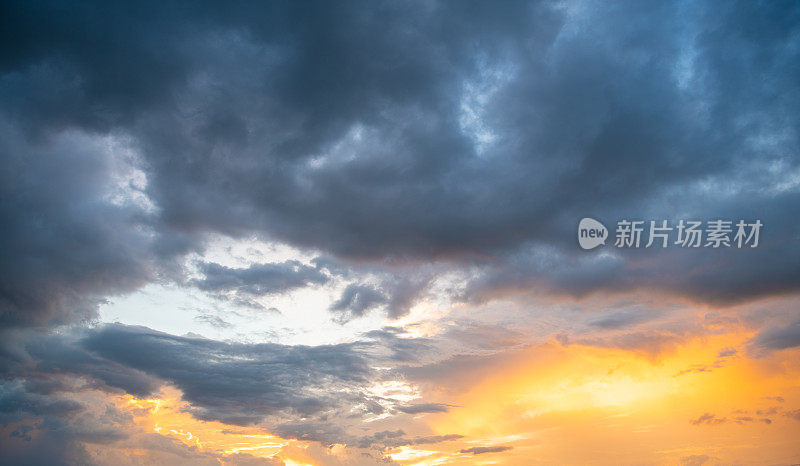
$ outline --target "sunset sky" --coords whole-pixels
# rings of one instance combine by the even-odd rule
[[[0,465],[25,465],[643,465],[799,464],[800,454],[800,2],[496,1],[76,2],[0,1]],[[686,247],[676,241],[679,221],[699,221],[704,229],[716,220],[731,221],[730,245]],[[583,250],[577,226],[586,217],[608,228],[606,244]],[[644,221],[641,247],[614,244],[622,221]],[[758,240],[737,247],[734,236],[738,221],[760,225]],[[673,228],[666,243],[645,244],[661,221]]]

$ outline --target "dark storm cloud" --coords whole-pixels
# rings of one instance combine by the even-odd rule
[[[78,403],[66,400],[55,399],[48,396],[34,393],[28,393],[21,382],[3,383],[0,387],[0,423],[5,424],[15,421],[19,421],[44,415],[56,416],[63,415],[79,410],[82,406]]]
[[[116,325],[108,325],[87,334],[80,344],[94,355],[154,376],[173,384],[183,392],[184,399],[192,403],[194,416],[205,419],[213,419],[236,424],[251,424],[261,421],[266,415],[277,414],[308,416],[335,408],[348,396],[358,391],[353,387],[365,383],[370,372],[367,360],[355,345],[334,345],[313,347],[260,344],[227,343],[206,339],[174,336],[145,328]]]
[[[115,455],[115,448],[139,448],[160,451],[134,427],[129,415],[117,412],[111,407],[103,408],[107,394],[129,393],[144,398],[155,394],[167,383],[180,389],[184,400],[190,403],[189,412],[197,418],[242,425],[261,424],[282,437],[358,446],[367,441],[347,431],[350,423],[386,411],[378,402],[391,406],[392,414],[444,411],[444,405],[433,404],[405,405],[390,396],[375,397],[366,388],[379,377],[373,366],[382,366],[381,376],[392,377],[392,362],[412,354],[413,340],[399,337],[389,328],[356,343],[317,346],[229,343],[195,337],[171,335],[143,327],[108,324],[93,328],[77,327],[48,333],[17,329],[13,339],[4,339],[0,356],[4,376],[0,382],[0,434],[4,432],[13,439],[0,442],[6,451],[0,459],[47,464],[45,459],[60,451],[67,455],[66,464],[105,464],[114,461],[92,459],[84,447],[86,443],[104,444],[103,454]],[[384,438],[379,436],[366,443],[381,443],[385,446],[443,442],[461,437],[454,434],[445,436]],[[169,455],[187,456],[192,461],[213,461],[213,456],[181,449],[166,451],[165,463],[177,461]],[[356,414],[354,407],[367,407]],[[36,447],[49,451],[37,453]],[[168,441],[159,437],[151,441]]]
[[[275,415],[283,419],[324,417],[356,405],[376,404],[364,389],[375,376],[372,365],[393,360],[395,352],[391,347],[391,341],[367,340],[349,344],[310,346],[296,345],[229,343],[195,337],[170,335],[143,327],[108,324],[100,327],[50,333],[29,332],[6,346],[0,358],[3,367],[2,416],[21,419],[39,414],[39,410],[62,413],[77,408],[72,402],[50,402],[49,396],[92,389],[108,392],[125,392],[141,397],[151,396],[167,382],[180,389],[196,417],[238,424],[254,424]],[[382,402],[398,403],[389,397]]]
[[[110,391],[122,391],[138,396],[146,396],[158,388],[163,382],[157,378],[136,369],[102,357],[88,351],[79,344],[84,335],[84,329],[79,328],[57,332],[43,332],[18,329],[15,333],[7,331],[1,333],[3,343],[0,349],[0,366],[4,380],[23,380],[25,392],[35,395],[50,395],[54,393],[78,391],[88,388],[94,388]]]
[[[796,290],[799,278],[797,154],[800,111],[796,40],[800,15],[798,4],[731,2],[680,7],[659,3],[615,3],[566,9],[551,3],[311,3],[229,4],[222,8],[194,3],[85,4],[62,7],[53,3],[7,2],[3,5],[0,92],[6,105],[2,113],[2,320],[11,323],[41,323],[74,315],[89,317],[102,296],[130,291],[175,270],[173,260],[200,246],[203,233],[259,234],[349,258],[421,261],[440,256],[460,265],[479,263],[481,274],[468,288],[471,300],[507,289],[541,287],[576,294],[602,289],[659,288],[716,303]],[[576,220],[589,214],[611,224],[622,217],[675,220],[682,214],[698,218],[761,219],[765,225],[761,247],[744,251],[624,251],[615,258],[577,251],[574,240]],[[148,181],[138,188],[155,209],[109,201],[109,154],[86,143],[104,137],[127,141]],[[420,285],[408,283],[385,305],[392,316],[402,315]]]
[[[4,377],[10,385],[4,385],[0,417],[13,415],[14,419],[26,418],[19,410],[34,409],[62,413],[79,407],[71,403],[49,401],[54,394],[77,392],[90,389],[118,393],[122,391],[141,397],[151,396],[167,382],[181,390],[184,399],[191,403],[191,413],[197,417],[244,425],[281,420],[284,426],[319,423],[331,416],[345,417],[353,414],[352,407],[364,406],[363,415],[379,414],[385,411],[381,404],[397,407],[396,412],[413,413],[446,411],[447,405],[432,403],[405,406],[390,396],[378,398],[368,393],[367,387],[381,376],[392,377],[395,363],[409,363],[430,348],[424,339],[405,338],[397,329],[388,328],[366,334],[364,339],[354,343],[316,346],[237,343],[224,342],[189,336],[177,336],[142,327],[117,324],[107,324],[90,329],[80,328],[49,333],[29,331],[17,333],[16,338],[5,341],[0,356]],[[374,373],[375,364],[384,367],[381,374]],[[292,419],[304,419],[303,423],[285,422]],[[40,411],[31,411],[28,416],[37,415]]]
[[[0,324],[5,326],[70,321],[68,314],[81,319],[92,318],[97,303],[109,294],[131,291],[156,278],[159,272],[170,268],[166,262],[158,260],[159,251],[175,247],[165,235],[147,229],[145,209],[128,199],[118,203],[109,197],[118,195],[116,183],[132,169],[126,160],[112,158],[107,148],[108,142],[74,133],[54,135],[41,140],[31,141],[13,129],[6,118],[0,115],[2,168],[0,172],[0,245]]]

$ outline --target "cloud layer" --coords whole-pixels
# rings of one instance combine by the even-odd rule
[[[693,337],[725,331],[749,333],[747,343],[680,372],[689,376],[718,369],[742,354],[763,357],[800,346],[800,325],[790,309],[746,309],[731,317],[723,310],[762,299],[792,299],[800,289],[800,73],[800,4],[773,2],[400,2],[227,2],[224,6],[184,1],[113,3],[5,2],[0,9],[0,343],[2,444],[16,442],[3,461],[57,464],[52,452],[67,451],[67,463],[117,462],[116,456],[99,459],[85,445],[123,442],[159,453],[154,461],[216,462],[212,456],[137,430],[130,419],[97,399],[121,393],[145,397],[168,385],[180,391],[194,418],[242,426],[261,425],[288,439],[398,448],[461,439],[461,432],[435,434],[391,427],[356,432],[360,423],[448,413],[455,405],[444,399],[422,399],[409,382],[436,386],[432,393],[447,394],[447,382],[459,386],[536,338],[594,348],[614,348],[655,357]],[[334,344],[306,346],[172,335],[145,327],[98,322],[98,306],[150,286],[172,286],[210,296],[221,306],[267,309],[266,300],[320,288],[336,297],[320,305],[341,328],[377,315],[392,321],[411,319],[415,305],[424,301],[428,312],[453,312],[416,325],[385,323]],[[588,215],[611,227],[619,220],[760,220],[764,225],[758,249],[579,249],[575,238],[577,222]],[[205,255],[217,237],[283,244],[312,258],[266,259],[235,265]],[[538,305],[545,301],[642,292],[713,309],[701,321],[688,310],[626,303],[585,309]],[[457,450],[463,455],[512,454],[512,446],[488,444]],[[707,413],[690,421],[698,426],[722,424],[731,418]],[[233,326],[224,317],[203,312],[196,318],[221,329]],[[497,319],[474,324],[476,308]],[[532,315],[541,328],[519,322]]]

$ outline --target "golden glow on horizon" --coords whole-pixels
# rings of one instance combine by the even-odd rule
[[[766,447],[776,461],[796,462],[800,457],[800,422],[781,414],[800,405],[800,375],[797,351],[773,355],[773,360],[754,360],[742,352],[748,334],[726,334],[691,340],[668,354],[656,357],[624,350],[575,345],[563,346],[554,342],[531,349],[507,366],[498,368],[452,403],[463,407],[432,417],[431,426],[439,434],[457,432],[478,440],[477,444],[511,446],[509,450],[492,454],[494,459],[503,458],[502,464],[607,463],[611,457],[617,463],[650,463],[677,464],[693,455],[704,455],[724,461],[763,461]],[[719,358],[723,348],[740,348],[736,355]],[[716,416],[707,422],[690,423],[706,413]],[[785,403],[778,403],[767,398],[781,395]],[[503,437],[509,434],[523,434],[519,437]]]
[[[314,465],[307,463],[298,462],[290,459],[283,459],[284,462],[286,466],[314,466]]]
[[[267,458],[277,455],[289,441],[273,436],[258,428],[233,426],[215,421],[204,421],[196,419],[186,410],[191,405],[181,400],[180,391],[171,387],[163,388],[160,398],[140,399],[125,394],[123,403],[134,416],[135,421],[143,430],[157,433],[178,439],[188,445],[194,445],[206,451],[224,455],[239,453],[247,453],[253,456]]]
[[[384,453],[398,464],[424,466],[442,464],[603,464],[613,457],[618,464],[650,463],[679,464],[682,460],[707,457],[722,462],[797,462],[800,458],[800,422],[785,414],[800,407],[800,350],[788,350],[755,360],[744,348],[751,334],[737,333],[692,338],[661,355],[626,350],[574,344],[564,346],[554,341],[519,352],[519,356],[493,368],[449,402],[457,407],[446,413],[416,417],[438,435],[458,433],[466,437],[448,442],[390,448]],[[120,404],[133,414],[136,422],[144,431],[159,433],[223,456],[242,453],[264,458],[279,458],[289,465],[314,465],[321,464],[309,449],[309,443],[279,438],[257,427],[237,427],[214,421],[199,421],[191,415],[177,388],[165,388],[158,398],[138,399],[131,396],[120,397]],[[399,382],[387,382],[373,386],[373,392],[410,401],[422,395],[415,386]],[[346,445],[335,445],[323,450],[331,458],[347,458]],[[493,447],[502,449],[472,454]],[[698,421],[707,412],[711,417]]]

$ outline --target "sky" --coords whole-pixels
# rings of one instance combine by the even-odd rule
[[[26,465],[305,465],[800,464],[800,94],[800,3],[791,1],[537,1],[151,2],[8,1],[0,6],[0,463]],[[698,221],[706,235],[717,220],[730,221],[730,244],[687,246],[676,239],[681,221]],[[584,250],[577,225],[588,217],[605,228],[604,244]],[[617,241],[625,221],[643,221],[641,246]],[[736,245],[738,221],[760,234]],[[666,242],[646,240],[662,224],[670,228]]]

